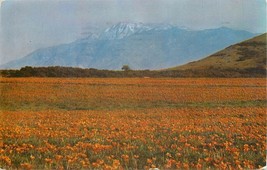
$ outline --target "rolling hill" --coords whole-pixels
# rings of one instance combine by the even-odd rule
[[[242,72],[252,70],[250,71],[259,72],[266,71],[266,33],[261,35],[260,35],[248,40],[230,46],[203,59],[197,61],[191,62],[187,64],[171,68],[169,70],[192,71],[197,72],[195,71],[203,72],[206,70],[220,71],[231,70]]]
[[[200,30],[190,30],[166,24],[154,24],[132,23],[118,23],[108,28],[98,35],[91,35],[85,38],[77,40],[71,43],[54,46],[47,48],[39,49],[26,56],[2,65],[1,64],[0,68],[5,69],[12,69],[27,66],[39,67],[54,66],[89,68],[119,70],[121,69],[122,65],[127,64],[133,69],[159,69],[172,67],[176,65],[179,65],[205,57],[232,44],[243,41],[256,35],[247,31],[235,30],[224,27],[214,29]]]

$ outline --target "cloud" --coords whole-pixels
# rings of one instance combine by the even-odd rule
[[[2,5],[2,3],[6,0],[0,0],[0,8]]]

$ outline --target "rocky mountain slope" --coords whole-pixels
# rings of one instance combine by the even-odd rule
[[[1,65],[0,68],[19,68],[25,66],[62,66],[88,68],[107,69],[117,70],[121,69],[122,65],[127,64],[133,69],[161,69],[183,64],[195,60],[202,58],[226,47],[233,44],[255,36],[256,35],[245,31],[235,30],[229,28],[223,27],[215,29],[202,30],[194,31],[166,24],[154,24],[132,23],[119,23],[107,29],[99,35],[91,35],[87,37],[68,44],[64,44],[43,49],[39,49],[20,59]]]

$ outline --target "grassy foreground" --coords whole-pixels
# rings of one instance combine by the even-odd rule
[[[140,78],[126,79],[72,79],[40,78],[5,78],[0,81],[1,96],[0,129],[1,137],[0,148],[0,168],[15,169],[147,169],[156,167],[162,169],[205,169],[209,168],[228,169],[255,169],[265,165],[266,151],[265,145],[266,137],[266,79],[144,79]]]

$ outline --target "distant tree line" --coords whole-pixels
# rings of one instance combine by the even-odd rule
[[[227,69],[215,68],[211,67],[207,69],[203,70],[159,70],[161,71],[156,70],[150,71],[152,70],[132,70],[127,68],[122,69],[125,71],[100,70],[91,68],[87,69],[68,67],[52,66],[54,67],[33,67],[27,66],[17,70],[1,70],[0,73],[2,77],[94,77],[105,78],[112,77],[116,78],[131,77],[153,77],[157,78],[168,77],[177,77],[175,78],[184,77],[266,77],[266,68],[260,67],[256,68],[244,69]]]

